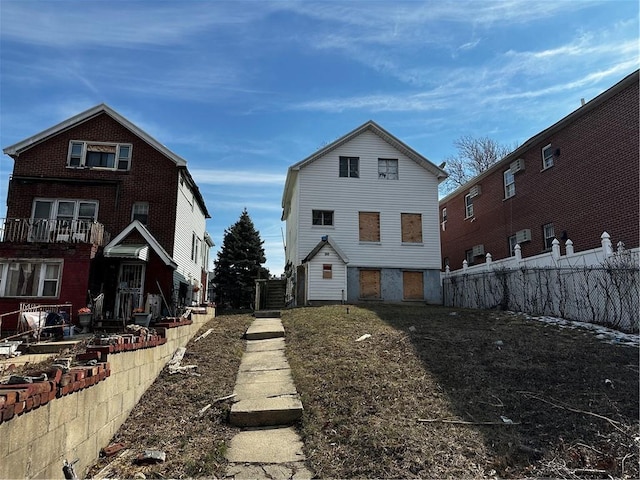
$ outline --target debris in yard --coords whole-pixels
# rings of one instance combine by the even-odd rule
[[[198,416],[202,416],[212,405],[211,403],[209,404],[208,404],[199,411]]]
[[[365,334],[363,335],[357,339],[356,338],[356,342],[359,342],[367,339],[371,337],[371,334]]]
[[[610,387],[612,390],[614,387],[613,382],[609,379],[607,377],[604,382],[606,386]]]
[[[134,479],[138,479],[143,480],[147,478],[145,474],[142,472],[136,472],[133,477]]]
[[[127,446],[123,443],[115,443],[101,449],[101,455],[105,457],[110,457],[114,455],[124,449]]]
[[[180,346],[175,352],[172,358],[167,365],[169,374],[173,374],[178,373],[191,375],[196,376],[200,376],[200,374],[189,370],[197,368],[197,365],[189,365],[181,366],[180,364],[186,352],[186,348]]]
[[[501,350],[504,343],[502,340],[497,340],[497,341],[493,343],[495,344],[497,349],[500,350]]]
[[[216,403],[231,399],[235,397],[236,395],[235,393],[222,397],[218,398],[212,403]]]
[[[135,463],[139,465],[146,464],[152,464],[161,463],[166,460],[166,454],[164,451],[154,450],[146,450],[136,458]]]
[[[194,343],[197,342],[202,339],[206,338],[212,331],[213,333],[213,328],[210,328],[205,332],[194,340]]]
[[[416,331],[416,327],[414,326],[410,326],[409,329],[410,332],[414,332]]]
[[[186,348],[180,346],[175,352],[172,358],[167,365],[169,374],[173,374],[177,373],[186,374],[194,376],[200,376],[200,374],[196,372],[190,371],[191,370],[197,368],[197,365],[189,365],[181,366],[180,364],[186,352]]]
[[[475,421],[455,420],[447,419],[422,419],[420,418],[416,420],[420,423],[444,423],[449,424],[472,425],[518,425],[521,423],[511,421],[507,422],[503,421],[498,422],[494,421],[479,422]]]
[[[513,424],[514,422],[512,420],[505,416],[500,416],[501,420],[506,424]]]

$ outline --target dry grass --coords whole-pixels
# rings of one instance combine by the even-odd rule
[[[224,315],[215,318],[202,328],[194,338],[211,328],[213,332],[198,342],[190,341],[182,365],[195,364],[201,376],[169,375],[165,369],[146,393],[114,438],[113,443],[123,442],[130,448],[113,457],[101,459],[89,470],[88,477],[92,477],[101,472],[100,477],[133,478],[136,473],[141,472],[148,478],[223,477],[226,466],[225,453],[229,440],[240,430],[229,425],[227,420],[230,402],[215,403],[201,415],[199,411],[216,399],[232,393],[244,346],[243,333],[254,318],[249,315]],[[164,463],[146,466],[135,465],[133,459],[144,450],[160,450],[166,453],[167,459]]]
[[[282,313],[287,335],[287,355],[306,411],[300,426],[310,467],[321,478],[493,477],[638,478],[639,433],[638,425],[638,349],[601,343],[590,333],[548,326],[513,314],[490,311],[454,310],[436,307],[375,305],[367,308],[341,306],[297,309]],[[367,333],[373,337],[358,343],[354,340]],[[469,424],[446,423],[441,420],[463,421]],[[505,424],[501,417],[509,418],[514,424]],[[427,419],[435,421],[421,424],[417,419]]]

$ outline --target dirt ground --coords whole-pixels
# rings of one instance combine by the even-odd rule
[[[436,307],[373,305],[369,307],[333,306],[283,311],[288,359],[306,412],[297,426],[304,441],[309,468],[320,478],[498,478],[547,477],[570,479],[639,478],[639,413],[638,348],[604,343],[587,331],[563,329],[505,312],[457,310]],[[89,471],[89,478],[108,478],[223,478],[227,464],[224,457],[228,442],[239,430],[226,422],[232,400],[215,401],[232,393],[244,345],[242,335],[254,318],[247,314],[217,316],[198,333],[214,328],[213,333],[198,342],[190,341],[182,364],[195,364],[200,376],[170,375],[164,370],[111,442],[127,446],[119,454],[99,460]],[[148,449],[165,451],[166,462],[153,465],[136,465],[133,458]],[[372,336],[356,342],[364,333]]]

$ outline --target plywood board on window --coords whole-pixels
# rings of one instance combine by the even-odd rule
[[[403,298],[406,300],[424,300],[424,292],[423,273],[418,271],[403,271]]]
[[[360,298],[365,299],[377,299],[381,298],[380,277],[380,270],[360,270]]]
[[[359,212],[359,240],[365,242],[380,242],[380,216],[379,212]]]
[[[405,213],[401,213],[401,219],[402,241],[404,243],[422,243],[422,227],[421,214]]]

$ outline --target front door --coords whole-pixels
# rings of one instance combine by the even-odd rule
[[[130,318],[134,308],[139,307],[143,307],[143,288],[144,282],[145,264],[141,263],[122,263],[120,266],[115,306],[116,318],[125,319]]]

